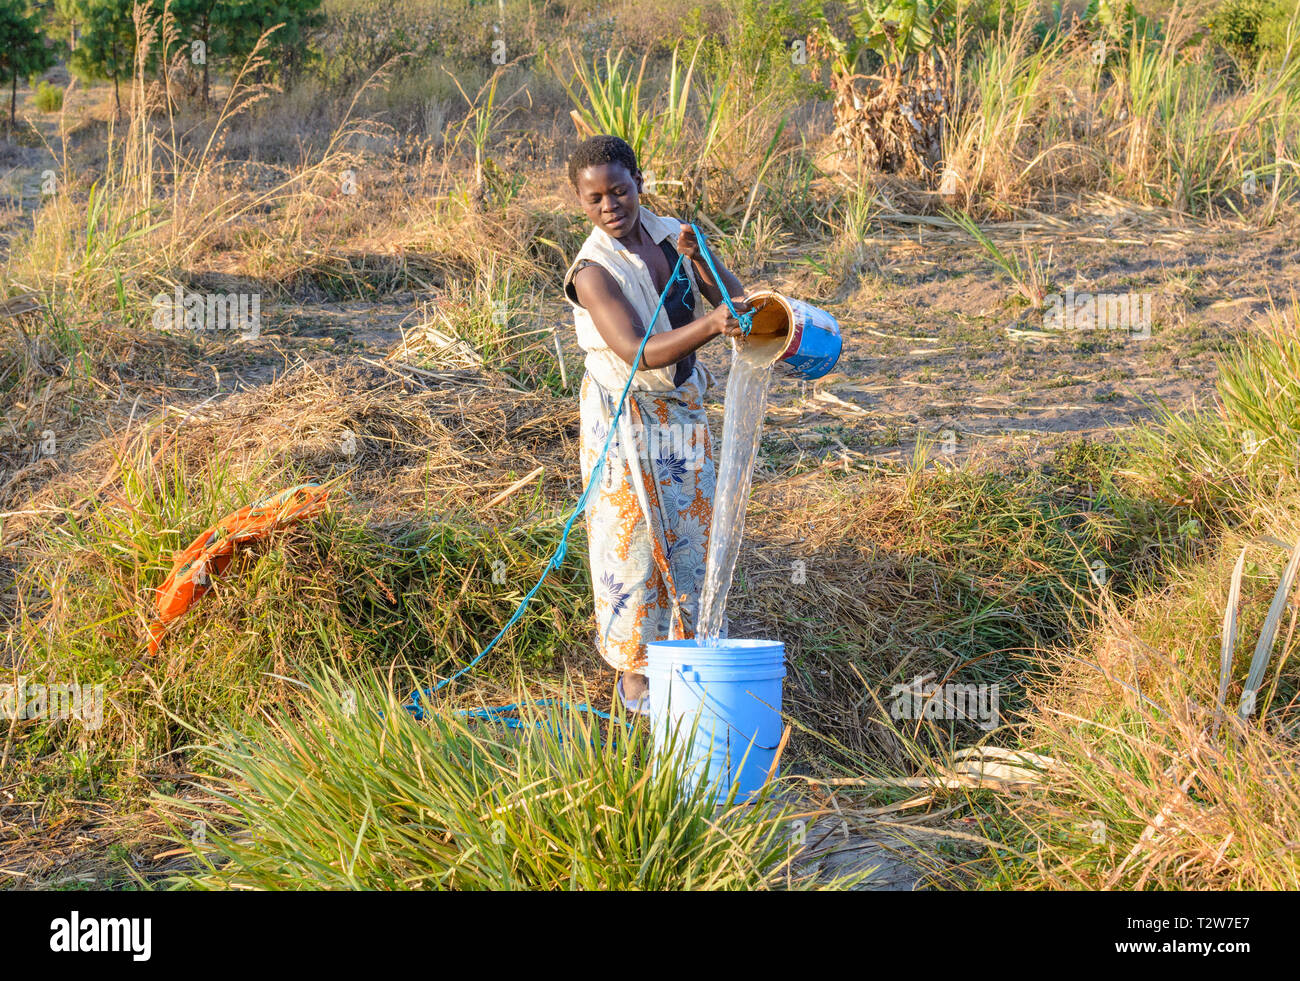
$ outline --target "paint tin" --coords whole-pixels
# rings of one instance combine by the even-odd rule
[[[786,297],[773,291],[764,290],[749,295],[745,299],[755,307],[751,335],[756,340],[784,336],[787,340],[773,359],[785,362],[806,380],[821,378],[834,368],[842,352],[842,339],[838,321],[828,312],[802,301]]]

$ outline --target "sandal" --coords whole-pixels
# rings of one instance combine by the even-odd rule
[[[617,679],[616,688],[619,699],[627,711],[631,714],[649,716],[650,712],[649,693],[648,689],[639,696],[629,699],[624,692],[622,675]]]

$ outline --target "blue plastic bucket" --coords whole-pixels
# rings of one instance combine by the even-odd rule
[[[656,751],[668,745],[675,732],[679,746],[690,740],[687,752],[688,780],[708,784],[711,791],[724,800],[733,785],[737,787],[736,801],[747,801],[766,782],[784,729],[781,722],[782,684],[786,672],[782,642],[751,639],[722,639],[717,647],[700,646],[696,640],[653,641],[647,645],[649,694],[652,730]]]
[[[834,368],[842,352],[842,339],[838,320],[828,312],[805,302],[765,289],[746,298],[758,308],[754,314],[752,331],[753,335],[778,335],[786,337],[786,342],[774,359],[785,362],[806,379],[810,380],[822,377]]]

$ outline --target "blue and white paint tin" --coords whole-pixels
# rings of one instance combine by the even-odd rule
[[[828,312],[805,302],[767,290],[748,295],[745,299],[755,307],[751,334],[756,335],[786,335],[786,343],[774,360],[784,361],[804,378],[810,380],[822,377],[834,368],[842,352],[842,339],[838,320]]]

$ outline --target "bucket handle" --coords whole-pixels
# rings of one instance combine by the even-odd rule
[[[699,685],[700,680],[697,672],[685,665],[679,665],[676,669],[676,673],[687,683],[693,680],[699,686],[698,691],[704,701],[712,702],[715,707],[714,712],[715,716],[722,720],[727,727],[733,730],[752,747],[765,751],[775,751],[779,745],[765,746],[757,743],[757,733],[752,737],[747,737],[743,731],[739,729],[726,718],[725,708],[712,699],[704,685]],[[750,691],[746,688],[746,693],[757,700],[762,701]],[[688,670],[695,676],[692,680],[686,676]],[[773,709],[767,702],[762,703]]]

